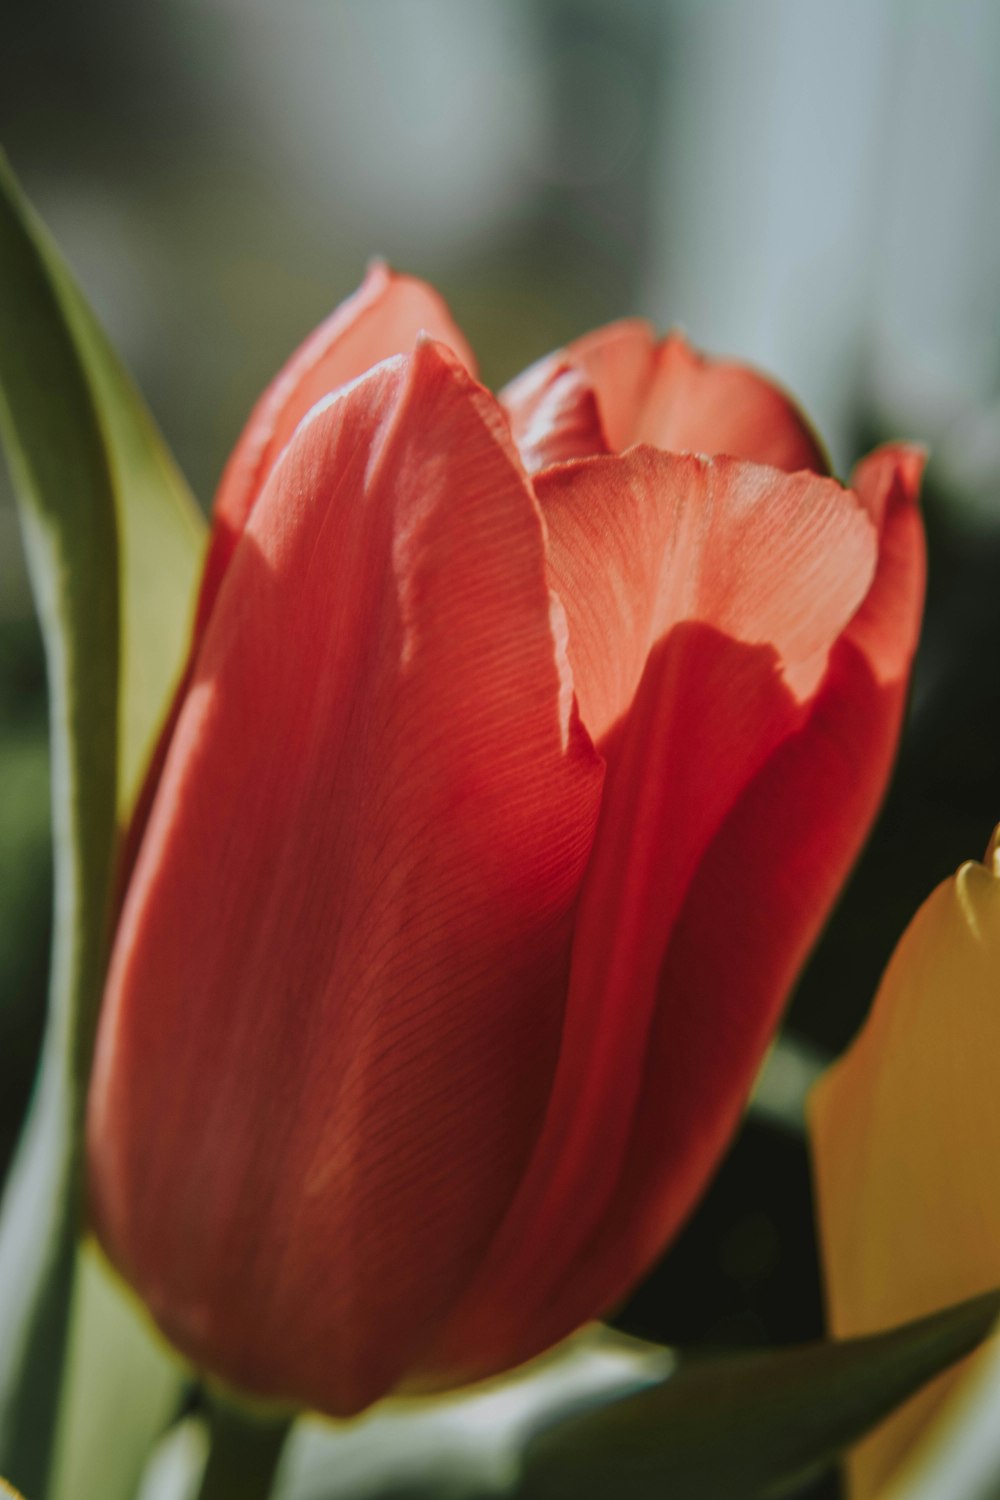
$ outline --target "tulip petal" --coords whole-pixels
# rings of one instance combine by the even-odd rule
[[[766,377],[741,364],[712,360],[693,351],[676,332],[663,341],[657,351],[655,368],[632,430],[631,441],[651,443],[662,449],[712,454],[725,453],[792,472],[803,468],[826,474],[830,468],[817,437],[791,399]]]
[[[597,330],[538,363],[501,393],[526,464],[532,472],[560,460],[608,451],[619,452],[637,443],[647,443],[663,451],[729,455],[792,472],[803,468],[826,474],[830,466],[816,435],[793,401],[771,380],[747,366],[709,358],[694,351],[677,332],[657,344],[650,325],[640,320],[623,320]],[[596,428],[584,402],[588,388],[596,405]],[[582,378],[582,386],[573,390],[567,376],[574,369]],[[547,455],[545,442],[547,432],[553,452]]]
[[[309,335],[260,397],[226,465],[214,503],[212,543],[204,574],[198,612],[199,627],[205,623],[238,538],[271,470],[302,418],[319,401],[390,356],[410,353],[420,331],[447,345],[473,375],[477,369],[474,356],[439,295],[423,281],[392,272],[382,261],[373,262],[361,287]]]
[[[563,1323],[613,1305],[652,1263],[694,1205],[732,1133],[787,995],[876,815],[896,751],[920,621],[925,573],[923,532],[916,504],[924,458],[913,448],[886,447],[865,460],[854,476],[855,491],[879,528],[879,563],[870,591],[835,646],[807,716],[748,784],[702,856],[666,947],[658,977],[659,1000],[647,1047],[640,1098],[622,1174],[602,1228],[581,1258],[581,1274],[568,1279],[550,1315]],[[941,1302],[967,1295],[963,1287]]]
[[[606,1308],[647,1265],[693,1203],[736,1120],[802,946],[801,926],[813,929],[823,911],[800,911],[780,861],[815,835],[816,815],[800,816],[807,798],[823,794],[825,763],[811,770],[808,745],[796,767],[802,784],[785,809],[779,832],[754,826],[759,845],[731,835],[728,824],[777,751],[809,723],[830,652],[870,586],[875,550],[874,528],[856,498],[833,482],[804,473],[788,476],[727,460],[697,460],[637,449],[624,456],[553,471],[537,482],[550,533],[550,571],[568,614],[571,656],[582,715],[609,763],[598,834],[581,897],[561,1059],[542,1141],[485,1270],[453,1322],[448,1359],[489,1346],[499,1364]],[[844,872],[839,848],[834,870],[819,883],[827,902]],[[730,906],[713,902],[718,864],[728,879]],[[853,854],[863,828],[845,816],[843,835]],[[759,816],[782,809],[769,784]],[[841,832],[835,811],[820,837],[836,841]],[[781,898],[800,924],[785,931]],[[697,927],[700,947],[685,937],[689,923]],[[868,796],[882,783],[862,776]],[[834,725],[846,733],[844,707]]]
[[[107,1247],[179,1346],[244,1388],[346,1413],[392,1386],[471,1273],[510,1199],[539,1126],[558,1050],[573,908],[592,842],[604,770],[574,712],[561,617],[547,590],[542,520],[494,402],[442,347],[423,342],[411,360],[389,361],[315,411],[296,435],[251,514],[212,616],[172,745],[115,943],[91,1097],[90,1137],[96,1218]]]
[[[777,646],[789,683],[800,698],[809,695],[824,667],[832,640],[864,596],[874,568],[874,535],[853,494],[806,473],[799,480],[723,458],[711,461],[640,448],[620,457],[538,478],[537,489],[551,535],[550,568],[553,585],[566,607],[570,630],[570,652],[581,715],[596,743],[630,711],[652,650],[681,621],[701,620],[737,640]]]
[[[656,336],[650,324],[641,319],[624,319],[598,329],[571,343],[566,350],[566,357],[582,370],[595,393],[603,428],[611,451],[620,451],[636,441],[636,420],[653,377],[657,355]]]
[[[970,862],[931,895],[904,934],[884,976],[868,1022],[850,1051],[823,1079],[812,1097],[811,1126],[829,1310],[834,1332],[848,1334],[882,1328],[997,1283],[1000,1278],[1000,1197],[996,1189],[996,1163],[1000,1147],[1000,1110],[996,1080],[1000,1035],[997,975],[1000,964],[1000,874],[995,839],[986,866]],[[936,1381],[860,1446],[851,1459],[852,1496],[859,1500],[877,1494],[944,1404],[955,1396],[969,1370],[966,1365]]]
[[[512,433],[523,463],[530,474],[555,463],[610,451],[602,426],[595,395],[581,370],[556,354],[543,360],[512,381],[500,394],[500,400],[509,417]]]
[[[475,373],[475,358],[439,295],[422,281],[392,272],[383,262],[375,261],[358,291],[342,303],[300,346],[257,403],[227,463],[214,503],[212,532],[200,582],[192,644],[185,673],[177,689],[139,791],[120,860],[119,891],[125,890],[135,863],[178,714],[188,690],[190,669],[236,545],[263,485],[300,421],[316,403],[386,358],[411,351],[421,330],[450,348],[470,372]]]
[[[566,1303],[611,1305],[652,1261],[689,1212],[732,1133],[785,998],[855,857],[880,801],[896,748],[920,618],[924,581],[923,533],[916,508],[923,458],[913,449],[887,447],[868,458],[854,476],[855,491],[880,531],[878,567],[871,588],[832,652],[827,670],[807,717],[749,783],[704,854],[670,938],[659,976],[660,995],[629,1152],[608,1220],[615,1234],[599,1236],[586,1253],[590,1273],[566,1288]],[[690,1006],[691,991],[703,998],[700,1010]]]

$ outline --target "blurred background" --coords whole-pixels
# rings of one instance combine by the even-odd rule
[[[763,365],[797,393],[827,439],[840,474],[874,441],[899,435],[929,443],[930,598],[912,708],[895,784],[864,859],[793,1001],[788,1026],[810,1056],[838,1052],[859,1026],[891,947],[921,899],[963,859],[981,855],[1000,805],[1000,6],[985,0],[487,0],[89,0],[5,0],[0,68],[0,140],[135,375],[204,505],[253,398],[301,337],[357,284],[373,252],[439,285],[478,351],[486,380],[497,385],[540,354],[591,325],[630,312],[684,327],[699,345]],[[687,1233],[621,1315],[625,1328],[685,1345],[783,1341],[817,1336],[823,1326],[806,1156],[794,1127],[752,1118]],[[0,1162],[8,1156],[30,1086],[45,996],[50,894],[44,669],[9,491],[0,488]]]

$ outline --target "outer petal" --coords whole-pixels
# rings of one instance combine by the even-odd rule
[[[771,757],[806,731],[830,651],[868,589],[874,560],[874,533],[854,495],[809,474],[786,476],[725,460],[678,459],[639,450],[622,458],[554,472],[538,485],[551,533],[551,572],[566,606],[581,710],[608,757],[608,776],[598,835],[581,898],[560,1064],[542,1141],[486,1267],[451,1326],[446,1357],[456,1362],[490,1348],[495,1364],[532,1352],[610,1305],[650,1262],[691,1206],[735,1123],[795,965],[819,918],[782,865],[789,852],[831,841],[836,851],[814,894],[829,902],[881,786],[881,766],[867,781],[863,808],[815,810],[828,786],[823,750],[804,748],[787,804],[770,788],[754,822],[757,844],[729,834],[730,822],[768,774]],[[620,644],[618,663],[601,662],[601,637]],[[832,716],[841,733],[855,704]],[[714,885],[721,861],[725,892]]]
[[[511,1195],[538,1129],[558,1048],[573,906],[592,840],[603,768],[578,723],[545,576],[542,518],[509,448],[497,440],[497,406],[439,346],[422,344],[413,358],[386,363],[312,414],[276,468],[242,535],[195,669],[119,928],[102,1015],[89,1122],[93,1193],[98,1227],[110,1252],[181,1348],[242,1387],[343,1413],[362,1406],[396,1382],[478,1260]]]
[[[258,401],[227,463],[215,500],[213,536],[204,574],[198,612],[199,625],[203,627],[239,536],[273,466],[300,421],[317,402],[390,356],[410,353],[420,331],[447,345],[474,375],[476,368],[474,356],[439,295],[422,281],[392,272],[383,262],[373,262],[361,287],[312,332],[289,360]]]
[[[1000,1199],[996,1180],[1000,1141],[1000,1095],[997,1088],[997,1060],[1000,1055],[1000,877],[994,843],[987,867],[969,863],[933,893],[904,934],[882,981],[869,1021],[851,1050],[825,1077],[812,1098],[811,1125],[829,1306],[834,1332],[844,1336],[889,1326],[993,1287],[1000,1281]],[[851,1461],[851,1494],[859,1500],[876,1495],[920,1438],[932,1438],[931,1417],[958,1395],[970,1372],[968,1363],[936,1380],[858,1447]]]
[[[439,295],[422,281],[394,273],[382,262],[373,262],[360,289],[337,308],[300,346],[258,401],[228,461],[215,499],[212,534],[201,580],[189,667],[180,683],[144,781],[123,850],[118,884],[122,893],[130,879],[179,711],[188,690],[190,669],[233,553],[256,499],[295,428],[313,406],[341,386],[357,378],[385,358],[411,352],[421,331],[446,344],[473,374],[475,358]]]
[[[663,341],[657,351],[655,368],[635,420],[630,440],[648,442],[666,450],[730,454],[791,472],[801,469],[829,473],[829,465],[816,436],[792,400],[763,375],[741,364],[711,360],[693,351],[676,332]]]

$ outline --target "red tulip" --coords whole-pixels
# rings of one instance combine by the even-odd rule
[[[470,352],[434,293],[380,267],[298,353],[259,404],[222,480],[192,660],[118,926],[100,1026],[88,1124],[93,1212],[103,1245],[175,1343],[198,1363],[248,1391],[349,1414],[398,1385],[455,1383],[518,1363],[612,1306],[650,1265],[690,1211],[734,1129],[787,992],[874,815],[897,738],[923,587],[917,455],[885,448],[861,465],[852,491],[825,477],[817,441],[789,401],[758,374],[695,356],[677,336],[657,345],[644,323],[613,324],[537,366],[496,399],[475,381]]]

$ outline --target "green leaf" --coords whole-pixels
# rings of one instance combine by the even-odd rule
[[[54,284],[58,289],[92,388],[113,478],[120,548],[120,645],[118,803],[120,820],[126,823],[186,658],[207,533],[205,522],[148,411],[68,272],[50,245],[46,256]]]
[[[51,1368],[65,1337],[79,1207],[79,1134],[84,1102],[79,1079],[88,1061],[105,960],[108,905],[115,846],[118,650],[117,532],[110,469],[90,389],[40,251],[32,239],[17,191],[4,166],[0,169],[0,424],[19,501],[29,567],[46,648],[49,675],[56,903],[50,1010],[43,1065],[25,1137],[11,1176],[0,1233],[0,1470],[33,1495],[43,1488],[57,1389]]]
[[[50,1490],[51,1500],[133,1500],[150,1452],[177,1413],[187,1372],[179,1356],[167,1345],[130,1292],[126,1290],[93,1242],[88,1240],[79,1254],[65,1381]]]
[[[1000,1292],[870,1339],[763,1352],[689,1359],[602,1327],[590,1327],[509,1376],[446,1396],[384,1403],[349,1424],[330,1424],[309,1416],[297,1423],[278,1477],[277,1500],[479,1500],[492,1495],[514,1500],[693,1500],[759,1500],[786,1495],[814,1470],[822,1468],[929,1379],[971,1350],[990,1332],[1000,1311]],[[913,1500],[953,1494],[946,1488],[915,1491]]]
[[[993,1339],[966,1368],[955,1386],[945,1393],[924,1428],[894,1469],[885,1491],[888,1500],[916,1500],[993,1500],[1000,1492],[1000,1424],[996,1421],[1000,1402],[1000,1341]]]
[[[267,1500],[271,1496],[275,1477],[294,1418],[293,1413],[251,1408],[234,1402],[219,1390],[206,1391],[204,1417],[209,1439],[206,1463],[199,1477],[196,1500]]]
[[[389,1400],[349,1423],[333,1423],[310,1415],[299,1420],[289,1440],[275,1488],[279,1500],[462,1500],[488,1495],[509,1495],[518,1481],[525,1444],[533,1433],[584,1409],[633,1392],[660,1379],[676,1362],[670,1352],[592,1324],[544,1355],[506,1376],[438,1397]]]
[[[45,642],[49,678],[55,890],[55,918],[48,1022],[39,1081],[0,1217],[0,1469],[36,1500],[46,1488],[74,1278],[82,1203],[82,1136],[87,1084],[106,959],[118,822],[131,805],[145,756],[168,704],[186,649],[204,529],[145,411],[0,157],[0,426],[19,502],[29,569]]]
[[[758,1500],[785,1495],[865,1433],[928,1380],[971,1351],[992,1331],[1000,1311],[1000,1293],[992,1293],[900,1328],[862,1339],[689,1362],[673,1375],[636,1394],[544,1426],[527,1443],[518,1500],[578,1500],[612,1495],[632,1500]]]

